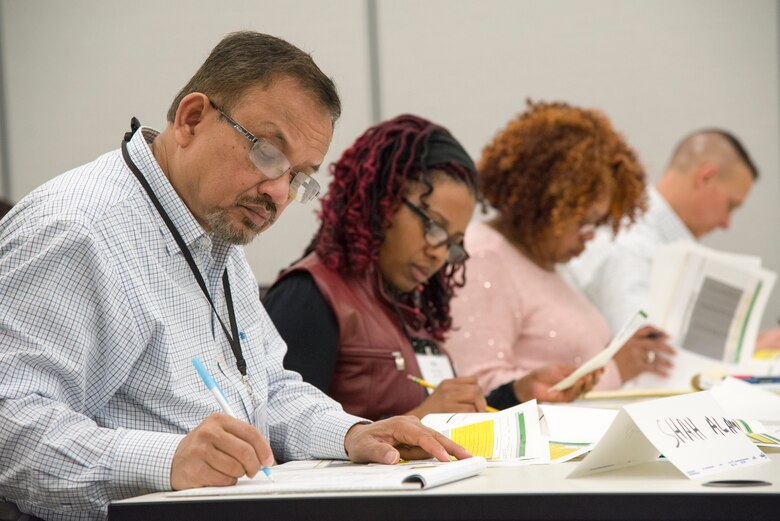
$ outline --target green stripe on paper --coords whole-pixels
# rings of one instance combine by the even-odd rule
[[[735,359],[734,363],[741,363],[740,357],[743,345],[745,335],[748,323],[755,304],[763,285],[762,281],[759,281],[753,294],[742,327],[739,337],[737,348],[735,355]]]
[[[524,413],[517,414],[519,433],[518,453],[518,457],[525,457],[526,449],[526,431],[524,419]]]

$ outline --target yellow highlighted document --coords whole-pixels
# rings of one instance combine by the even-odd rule
[[[487,459],[493,459],[494,455],[494,422],[489,420],[452,429],[451,434],[451,439],[465,448],[474,456],[481,456]]]

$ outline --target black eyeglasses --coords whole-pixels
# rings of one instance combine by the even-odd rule
[[[256,137],[229,116],[211,100],[209,100],[212,106],[231,126],[252,143],[249,154],[250,159],[257,169],[270,179],[276,179],[288,172],[292,172],[289,191],[290,198],[305,203],[315,198],[319,192],[320,188],[319,183],[306,173],[294,171],[289,161],[281,151],[268,141]]]
[[[447,258],[447,262],[452,265],[456,265],[464,263],[469,257],[462,244],[462,239],[454,239],[448,234],[447,230],[435,221],[422,209],[404,197],[402,200],[406,206],[422,219],[424,226],[424,238],[429,245],[437,248],[446,244],[448,253]]]

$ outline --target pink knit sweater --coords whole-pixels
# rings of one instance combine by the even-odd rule
[[[544,270],[528,259],[498,232],[485,223],[478,222],[470,224],[465,237],[465,246],[471,257],[466,264],[467,285],[459,290],[452,303],[453,327],[445,346],[459,375],[475,375],[486,393],[500,385],[521,377],[533,369],[552,363],[578,366],[604,348],[609,340],[608,326],[601,314],[587,299],[568,285],[557,273]],[[616,364],[611,360],[595,389],[612,389],[620,387],[622,383]]]

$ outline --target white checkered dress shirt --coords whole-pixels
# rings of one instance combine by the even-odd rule
[[[148,145],[158,133],[146,127],[136,133],[127,148],[184,239],[208,285],[218,313],[229,328],[221,274],[227,266],[244,355],[256,405],[242,381],[230,345],[178,247],[144,191],[117,150],[53,179],[20,201],[0,225],[0,496],[18,503],[21,509],[47,519],[103,519],[109,501],[151,491],[170,489],[170,469],[174,451],[184,435],[220,408],[191,365],[192,356],[200,356],[226,395],[236,415],[260,428],[269,438],[277,460],[312,458],[344,458],[343,438],[348,428],[361,419],[345,414],[340,406],[281,366],[286,347],[259,301],[258,287],[241,249],[207,236],[164,176]]]

